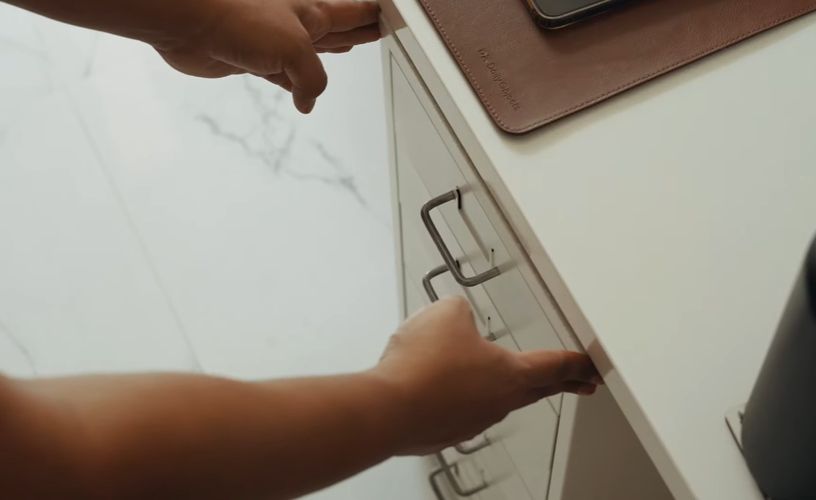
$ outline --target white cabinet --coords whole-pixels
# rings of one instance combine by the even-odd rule
[[[395,170],[403,294],[408,315],[429,301],[422,277],[445,263],[420,216],[423,205],[438,195],[458,189],[458,197],[435,210],[430,217],[444,244],[463,273],[470,277],[498,266],[500,274],[479,285],[463,287],[446,271],[433,278],[429,284],[439,296],[454,294],[463,295],[471,301],[481,333],[509,350],[535,347],[559,349],[563,346],[486,215],[481,201],[474,196],[475,187],[464,178],[457,165],[465,159],[449,149],[401,68],[395,64],[391,67]],[[516,413],[476,440],[477,444],[486,439],[491,443],[472,454],[462,454],[450,449],[444,455],[455,472],[436,475],[437,482],[456,482],[454,491],[467,492],[486,482],[488,486],[472,496],[487,499],[546,499],[561,400],[560,396],[536,404]],[[425,293],[425,301],[417,298]]]
[[[509,350],[552,349],[576,349],[575,343],[567,326],[499,210],[397,41],[392,35],[383,42],[391,140],[392,172],[401,292],[406,317],[431,301],[431,295],[463,295],[471,302],[481,334]],[[440,467],[430,477],[436,494],[442,499],[466,497],[487,500],[548,500],[571,490],[575,470],[585,464],[572,465],[577,454],[571,454],[571,438],[582,433],[575,402],[562,412],[563,397],[558,395],[518,411],[470,443],[443,452]],[[628,438],[627,447],[607,446],[604,457],[622,464],[632,460],[632,453],[646,456],[631,432],[620,432],[619,426],[629,427],[623,418],[604,430]],[[459,270],[466,279],[498,269],[497,274],[482,282],[463,284],[452,276],[451,269]],[[630,491],[598,482],[594,491],[605,492],[596,498],[624,498],[611,492]],[[425,221],[421,214],[429,200],[448,194],[446,201],[427,211]],[[601,460],[587,465],[586,478],[593,478],[594,469],[608,467]],[[601,408],[617,408],[610,397],[596,402]],[[558,439],[567,430],[570,439]]]

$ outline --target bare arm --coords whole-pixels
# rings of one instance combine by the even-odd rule
[[[292,92],[296,107],[303,113],[310,112],[317,98],[325,89],[327,78],[317,52],[346,52],[356,45],[377,40],[380,36],[377,24],[378,6],[372,1],[338,0],[4,0],[9,3],[64,22],[143,41],[153,46],[169,64],[178,70],[195,76],[216,77],[247,73],[262,77]]]
[[[15,409],[16,420],[7,426],[2,447],[19,452],[2,460],[1,482],[9,498],[60,498],[62,492],[71,490],[76,498],[155,498],[178,499],[289,498],[330,484],[386,459],[397,447],[394,421],[398,404],[384,383],[369,373],[345,376],[250,383],[193,375],[98,376],[10,383],[6,403]]]
[[[342,376],[247,383],[194,375],[101,376],[29,381],[3,381],[0,390],[0,489],[8,498],[130,498],[181,499],[290,498],[327,486],[394,455],[430,452],[471,437],[505,417],[508,412],[554,393],[567,391],[590,394],[600,379],[588,359],[582,354],[557,352],[510,353],[480,338],[467,305],[460,300],[449,298],[408,321],[395,336],[378,366],[365,372]]]

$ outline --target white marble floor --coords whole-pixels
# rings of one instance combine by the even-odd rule
[[[341,372],[364,368],[375,362],[398,317],[392,243],[383,100],[378,46],[359,47],[349,54],[324,58],[331,84],[311,116],[299,117],[282,91],[265,82],[244,76],[208,82],[173,73],[148,47],[135,42],[64,26],[0,3],[0,371],[17,376],[40,376],[94,371],[181,370],[253,378]],[[312,497],[322,499],[430,499],[424,478],[425,464],[415,458],[391,461]]]

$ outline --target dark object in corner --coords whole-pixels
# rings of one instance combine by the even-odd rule
[[[816,239],[808,252],[803,269],[798,278],[744,413],[742,428],[743,453],[758,484],[764,493],[775,500],[814,499],[816,495]]]
[[[627,0],[525,0],[537,24],[543,28],[550,29],[558,29],[601,13]]]

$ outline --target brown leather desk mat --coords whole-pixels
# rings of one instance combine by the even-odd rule
[[[523,0],[420,0],[423,6],[483,104],[500,128],[511,133],[523,133],[592,105],[635,86],[784,22],[816,10],[816,0],[639,0],[581,23],[553,31],[542,30],[536,25]]]

